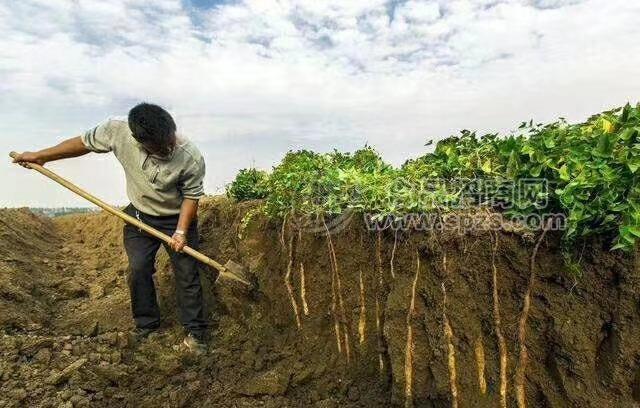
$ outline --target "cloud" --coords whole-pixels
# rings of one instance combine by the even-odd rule
[[[268,168],[290,148],[355,149],[368,142],[396,164],[424,152],[424,139],[443,137],[467,127],[485,131],[508,130],[523,119],[552,120],[558,116],[580,121],[592,113],[639,98],[640,80],[636,72],[640,56],[635,50],[640,36],[640,3],[620,0],[359,0],[341,2],[252,0],[241,1],[167,0],[62,1],[28,0],[0,4],[0,142],[5,151],[41,148],[81,132],[108,116],[125,114],[139,100],[160,102],[173,112],[181,130],[199,145],[208,161],[207,189],[212,192],[224,186],[239,168],[253,165]],[[126,202],[121,172],[113,158],[93,156],[51,165],[110,202]],[[7,164],[2,169],[15,181],[0,198],[0,205],[57,205],[83,202],[43,180]]]

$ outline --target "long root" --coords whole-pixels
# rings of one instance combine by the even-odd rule
[[[443,312],[442,316],[443,320],[443,332],[447,348],[447,359],[449,375],[450,389],[452,399],[451,404],[452,408],[458,408],[458,398],[457,375],[456,366],[455,349],[453,343],[453,332],[448,318],[446,312],[447,299],[445,282],[441,283],[441,288],[443,295]],[[446,252],[443,255],[443,266],[446,277],[448,275]]]
[[[359,343],[361,346],[365,344],[366,330],[366,305],[365,290],[364,286],[362,270],[360,270],[359,273],[360,297],[359,296],[360,305],[360,309],[358,329],[359,337]]]
[[[498,234],[493,235],[494,243],[492,251],[492,264],[493,296],[493,310],[495,330],[499,351],[500,365],[500,388],[499,386],[500,404],[500,408],[506,408],[507,404],[507,379],[508,353],[505,339],[502,333],[501,325],[500,308],[498,290],[498,280],[496,262],[496,257],[498,246]]]
[[[384,356],[382,350],[381,338],[382,334],[381,335],[382,330],[381,325],[381,315],[380,304],[379,299],[375,299],[376,323],[376,332],[378,340],[378,348],[379,370],[380,376],[383,376],[385,372],[385,363]]]
[[[518,337],[520,348],[518,364],[516,368],[515,377],[516,400],[519,408],[526,408],[526,396],[524,387],[526,366],[528,358],[526,343],[526,323],[530,309],[531,297],[535,280],[535,262],[540,245],[551,225],[552,219],[550,218],[547,222],[534,248],[530,259],[529,268],[530,273],[528,286],[525,293],[522,312],[518,328]]]
[[[348,364],[350,362],[351,354],[349,328],[347,320],[342,292],[341,282],[335,249],[328,227],[323,217],[323,221],[327,236],[328,248],[333,271],[332,278],[333,299],[332,306],[332,310],[334,313],[336,332],[338,339],[339,350],[341,350],[340,343],[340,326],[342,326],[342,333],[344,337],[344,346],[347,362]],[[337,319],[338,314],[336,313],[338,309],[337,306],[339,306],[339,319]]]
[[[335,270],[337,286],[338,295],[340,310],[341,320],[343,325],[344,333],[344,339],[346,358],[349,364],[351,356],[350,347],[350,333],[345,311],[344,300],[343,301],[341,282],[340,277],[337,266],[337,261]],[[334,258],[335,260],[335,253]]]
[[[305,271],[303,262],[300,262],[299,266],[300,276],[300,295],[303,308],[304,315],[307,316],[309,315],[309,310],[307,301],[306,296],[306,290]]]
[[[287,270],[286,274],[284,278],[284,282],[287,289],[292,306],[293,311],[295,318],[296,324],[299,330],[301,327],[301,322],[299,314],[298,306],[294,295],[294,291],[293,286],[291,280],[291,275],[293,263],[293,245],[294,235],[290,234],[288,245],[288,261]],[[284,237],[284,231],[285,229],[283,224],[282,233]]]
[[[448,365],[450,377],[450,389],[452,400],[451,404],[452,408],[458,408],[458,400],[457,377],[456,367],[455,352],[454,346],[452,342],[453,334],[448,318],[444,315],[444,333],[447,344],[448,354]]]
[[[306,297],[306,287],[305,272],[304,265],[302,261],[300,261],[299,266],[300,290],[300,296],[302,304],[304,315],[307,316],[309,315],[309,310]],[[298,231],[298,242],[297,249],[301,248],[302,240],[302,231],[300,228]]]
[[[477,367],[478,384],[479,386],[480,392],[482,395],[486,394],[486,390],[487,386],[485,376],[485,355],[483,342],[481,336],[476,339],[475,345],[475,352]]]
[[[337,292],[335,280],[335,275],[333,272],[333,263],[331,260],[331,267],[332,271],[331,278],[332,296],[331,309],[331,313],[334,319],[334,329],[336,337],[338,353],[342,353],[342,340],[340,324],[340,320],[338,316],[337,305]]]
[[[379,371],[381,377],[385,377],[385,358],[384,351],[385,347],[384,336],[382,327],[383,315],[380,305],[380,301],[384,287],[384,282],[381,251],[381,234],[379,230],[377,233],[376,248],[376,260],[378,279],[376,287],[376,299],[375,303],[376,311],[376,327],[378,343]]]
[[[285,237],[285,233],[287,217],[287,213],[285,213],[282,224],[281,228],[280,241],[283,248],[286,248]]]
[[[412,286],[411,295],[409,306],[406,319],[407,331],[407,339],[405,351],[405,407],[409,408],[413,406],[413,355],[414,351],[413,334],[412,322],[415,311],[415,304],[416,290],[420,269],[420,258],[418,252],[416,252],[416,271]]]
[[[394,261],[397,245],[397,238],[398,232],[399,231],[395,230],[394,235],[394,243],[392,249],[390,260],[390,272],[392,279],[395,279]]]

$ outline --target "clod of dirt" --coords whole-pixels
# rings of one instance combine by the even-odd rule
[[[104,288],[102,286],[98,285],[90,285],[88,290],[89,298],[92,300],[96,300],[102,298],[105,294]]]
[[[239,388],[238,392],[244,395],[254,396],[261,395],[281,395],[285,393],[289,384],[291,374],[288,370],[281,368],[276,368],[261,374],[257,375],[249,380]]]
[[[88,361],[85,359],[79,359],[67,367],[59,373],[51,375],[47,381],[50,384],[54,385],[58,385],[68,380],[71,376],[73,374]]]
[[[52,355],[51,350],[47,348],[41,348],[33,357],[33,361],[40,364],[44,365],[48,365],[50,363]]]
[[[116,366],[110,365],[98,365],[91,368],[94,373],[107,380],[113,385],[118,385],[122,383],[127,381],[128,375],[126,371],[122,370]],[[120,363],[112,360],[112,361],[115,364]],[[116,359],[120,361],[120,358]]]
[[[61,290],[65,296],[71,299],[86,297],[88,293],[87,287],[79,282],[72,279],[69,279],[60,285]]]
[[[28,342],[22,346],[19,353],[28,357],[32,357],[43,348],[48,348],[52,347],[53,343],[52,339],[46,338],[40,338],[42,339],[37,339]]]

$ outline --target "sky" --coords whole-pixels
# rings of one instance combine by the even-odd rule
[[[251,166],[269,170],[289,149],[354,150],[367,144],[377,149],[387,161],[397,164],[428,152],[426,140],[443,138],[467,128],[485,132],[510,132],[523,120],[547,122],[563,116],[574,123],[606,109],[640,101],[640,0],[343,0],[339,1],[131,0],[0,0],[0,152],[38,150],[79,134],[111,116],[123,116],[139,101],[161,104],[175,117],[180,132],[198,145],[207,162],[206,192],[221,192],[239,169]],[[4,187],[0,193],[0,206],[85,206],[82,199],[35,172],[11,164],[8,156],[0,164]],[[113,155],[91,153],[81,158],[49,163],[48,167],[112,204],[127,204],[123,172]]]

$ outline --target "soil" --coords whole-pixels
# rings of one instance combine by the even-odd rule
[[[214,271],[202,269],[207,308],[211,323],[209,350],[203,358],[190,355],[180,344],[184,334],[177,322],[173,279],[167,255],[161,249],[156,272],[159,300],[164,318],[161,330],[144,341],[135,341],[128,333],[132,328],[127,287],[127,263],[122,244],[122,222],[104,213],[45,219],[24,209],[0,211],[0,406],[73,407],[92,406],[351,407],[390,406],[499,406],[501,377],[493,306],[492,256],[494,237],[484,230],[465,234],[400,233],[395,250],[393,232],[370,233],[356,216],[346,228],[331,235],[335,259],[323,233],[299,232],[256,214],[245,227],[241,219],[259,203],[233,203],[219,196],[201,201],[199,228],[202,252],[223,262],[229,258],[248,266],[258,278],[259,290],[251,293],[234,281],[216,280]],[[530,407],[636,406],[640,400],[640,310],[637,254],[611,253],[599,239],[587,244],[582,252],[582,276],[576,278],[564,266],[557,235],[548,233],[534,261],[534,283],[526,329],[527,360],[524,385],[525,398]],[[507,405],[516,406],[515,375],[519,359],[518,327],[530,273],[529,263],[536,237],[522,233],[499,231],[495,261],[502,330],[507,350]]]

